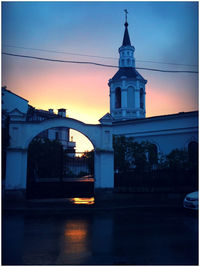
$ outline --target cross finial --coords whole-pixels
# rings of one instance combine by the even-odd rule
[[[127,9],[123,10],[125,11],[125,21],[126,19],[125,23],[127,23],[127,16],[128,12]]]

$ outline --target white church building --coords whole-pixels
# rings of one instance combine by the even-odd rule
[[[26,190],[27,153],[27,149],[32,139],[40,133],[51,128],[58,129],[74,129],[80,132],[90,139],[94,147],[95,153],[95,188],[114,188],[114,160],[112,142],[113,135],[123,135],[129,137],[133,137],[136,142],[148,141],[156,145],[157,151],[163,154],[168,154],[174,149],[188,149],[198,146],[198,111],[186,112],[182,112],[175,114],[156,116],[146,118],[146,111],[145,98],[147,81],[136,70],[134,54],[135,48],[131,44],[128,29],[128,23],[126,22],[122,45],[119,49],[119,68],[116,74],[110,79],[108,84],[110,89],[110,112],[105,115],[99,120],[100,124],[94,125],[84,123],[61,115],[59,118],[49,118],[45,120],[37,121],[31,120],[28,116],[28,101],[5,90],[3,98],[3,103],[2,107],[10,118],[10,144],[7,150],[7,154],[6,181],[5,186],[6,190]],[[70,144],[68,134],[65,133],[67,144],[72,146],[76,144]]]
[[[110,88],[110,114],[106,114],[100,121],[104,120],[108,120],[112,121],[112,129],[113,135],[124,135],[127,137],[133,137],[135,141],[139,142],[144,141],[148,141],[156,145],[157,151],[166,154],[170,153],[173,149],[185,149],[187,150],[191,143],[198,145],[198,111],[186,112],[182,112],[175,114],[165,115],[150,117],[145,117],[146,111],[145,99],[146,91],[145,87],[148,82],[139,73],[136,69],[134,54],[135,48],[131,44],[131,43],[128,31],[128,24],[126,20],[124,35],[122,45],[119,49],[119,68],[115,75],[110,79],[108,84]]]

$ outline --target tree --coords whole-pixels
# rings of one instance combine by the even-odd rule
[[[62,145],[56,140],[51,141],[48,139],[41,139],[37,138],[32,141],[29,146],[28,151],[28,176],[32,178],[33,180],[37,175],[37,177],[44,178],[63,177],[64,167],[64,153]]]
[[[128,149],[129,151],[131,150],[131,146],[132,138],[127,139],[125,136],[114,136],[113,139],[114,157],[114,167],[115,171],[117,171],[121,172],[126,171],[130,166],[130,162],[127,154]]]
[[[114,162],[115,170],[122,172],[132,169],[134,169],[140,172],[145,171],[152,167],[152,165],[156,163],[157,161],[157,151],[155,151],[154,145],[149,142],[143,142],[139,143],[135,141],[132,137],[118,136],[114,136],[113,140],[114,156]]]
[[[166,164],[169,169],[176,170],[184,170],[188,169],[189,165],[189,161],[188,152],[186,150],[182,149],[173,149],[166,157]]]
[[[81,158],[83,158],[87,160],[89,171],[91,175],[94,175],[94,150],[90,150],[92,151],[85,151]]]

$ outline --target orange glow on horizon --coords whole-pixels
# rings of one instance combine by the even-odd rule
[[[164,88],[157,86],[153,88],[149,86],[148,88],[147,86],[146,103],[146,117],[150,117],[155,116],[172,114],[182,112],[187,112],[191,111],[198,110],[198,96],[193,95],[189,90],[185,92],[181,92],[181,95],[178,91],[173,91],[169,86],[165,86],[165,88]]]
[[[109,111],[109,91],[108,80],[116,73],[117,69],[113,69],[83,65],[71,64],[59,64],[40,62],[18,59],[13,60],[7,56],[3,61],[7,68],[2,67],[4,72],[3,79],[3,85],[6,85],[9,90],[28,100],[30,105],[38,109],[42,109],[47,110],[52,108],[56,114],[58,108],[65,108],[67,111],[67,116],[89,124],[99,124],[99,119]],[[141,70],[142,76],[148,81],[146,88],[146,117],[156,116],[198,110],[198,93],[196,87],[198,87],[197,81],[191,76],[184,75],[149,73]],[[93,149],[92,145],[87,146],[86,142],[78,136],[73,140],[77,143],[77,151],[84,151]]]

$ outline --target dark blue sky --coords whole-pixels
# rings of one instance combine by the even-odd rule
[[[143,60],[157,60],[181,63],[186,63],[197,64],[197,56],[198,6],[198,2],[2,2],[3,34],[3,43],[13,45],[39,47],[54,49],[63,49],[83,53],[94,53],[100,55],[117,57],[117,51],[122,37],[124,18],[123,9],[128,8],[128,13],[129,30],[132,41],[136,48],[136,58]]]
[[[95,55],[103,57],[112,57],[107,59],[37,51],[3,46],[3,51],[61,59],[92,61],[115,65],[118,65],[118,49],[122,43],[124,28],[124,9],[128,9],[128,18],[130,39],[135,48],[136,66],[178,70],[182,69],[197,70],[197,66],[170,65],[146,62],[140,61],[154,61],[168,63],[198,65],[198,2],[127,2],[2,2],[2,44],[7,45],[61,51],[71,53]],[[99,117],[109,111],[109,90],[107,82],[116,73],[117,69],[106,68],[82,65],[64,65],[3,56],[3,84],[13,91],[28,99],[34,106],[42,108],[65,106],[75,115],[80,113],[87,117],[94,114],[90,121],[98,121]],[[166,74],[147,71],[139,71],[148,80],[147,87],[147,116],[166,114],[197,109],[198,74]],[[75,97],[72,92],[76,92]],[[94,108],[97,112],[93,112]]]

